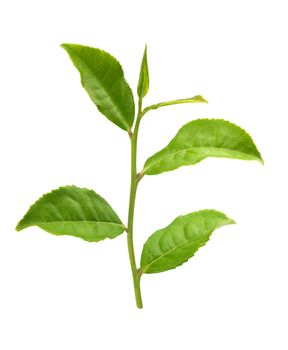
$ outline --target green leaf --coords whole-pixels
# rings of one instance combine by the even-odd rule
[[[147,112],[151,110],[155,110],[161,107],[169,106],[178,104],[195,103],[207,103],[209,102],[200,95],[196,95],[196,96],[189,98],[182,99],[172,100],[151,105],[145,108],[143,112],[143,115],[147,113]]]
[[[96,242],[108,238],[114,238],[123,232],[125,228],[117,215],[106,201],[92,190],[81,188],[74,186],[65,186],[44,195],[32,205],[24,217],[17,225],[16,230],[19,231],[31,226],[37,226],[50,233],[57,235],[70,235],[81,238],[87,241]]]
[[[151,235],[144,245],[141,258],[141,264],[140,273],[157,273],[176,268],[181,265],[194,255],[197,250],[202,246],[206,244],[214,230],[224,225],[234,224],[235,222],[224,214],[214,210],[201,210],[203,211],[194,212],[187,215],[178,217],[169,225],[165,228],[157,231]]]
[[[147,46],[145,46],[145,48],[142,60],[141,67],[140,71],[138,84],[137,91],[139,98],[141,98],[145,97],[148,92],[149,88],[149,74],[147,58]]]
[[[73,44],[62,44],[61,47],[65,49],[69,55],[74,65],[79,71],[81,78],[81,83],[100,112],[106,116],[111,121],[123,129],[128,131],[133,125],[135,110],[133,95],[131,89],[125,79],[122,68],[118,61],[108,53],[99,49]]]
[[[243,129],[227,121],[216,119],[201,119],[192,121],[183,126],[169,144],[163,149],[146,160],[142,174],[152,175],[159,174],[163,172],[173,170],[182,166],[193,165],[208,157],[213,157],[228,158],[246,160],[256,160],[263,163],[261,156],[252,139]]]

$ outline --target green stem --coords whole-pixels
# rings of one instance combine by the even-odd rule
[[[127,240],[128,248],[130,263],[133,279],[134,286],[134,290],[136,302],[138,309],[143,307],[141,294],[140,283],[140,277],[138,273],[135,257],[133,239],[133,230],[134,214],[136,195],[138,183],[137,172],[137,147],[138,131],[141,118],[142,101],[139,99],[138,114],[134,130],[134,132],[129,132],[131,143],[131,176],[130,193],[129,206],[128,221]]]

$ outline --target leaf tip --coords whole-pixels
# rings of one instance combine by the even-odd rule
[[[201,95],[199,95],[195,97],[198,101],[199,102],[205,103],[208,104],[208,100],[207,100]]]
[[[70,56],[71,51],[72,51],[78,48],[84,47],[84,46],[77,44],[67,43],[64,43],[60,44],[60,47],[63,48]]]
[[[23,220],[19,221],[19,222],[15,228],[16,231],[18,232],[22,230],[23,229],[23,225],[22,227],[21,222]]]
[[[70,54],[71,44],[66,43],[62,43],[61,45],[60,43],[60,48],[64,49],[68,54],[69,56]]]
[[[203,101],[203,103],[209,104],[207,103],[209,103],[207,99],[206,99],[201,96]]]
[[[224,226],[229,225],[233,225],[238,223],[233,219],[229,217],[228,217],[224,214],[222,214],[226,217],[227,221],[222,225]]]
[[[60,47],[66,50],[68,45],[67,43],[64,43],[60,44]]]

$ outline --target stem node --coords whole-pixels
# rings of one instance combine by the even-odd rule
[[[143,177],[144,175],[144,173],[141,172],[136,175],[137,182],[138,184]]]
[[[132,139],[133,137],[133,133],[131,129],[129,129],[128,132],[129,138]]]

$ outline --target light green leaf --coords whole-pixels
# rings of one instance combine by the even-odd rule
[[[163,149],[146,160],[142,174],[153,175],[172,170],[187,165],[193,165],[208,157],[213,157],[228,158],[246,160],[256,160],[263,163],[261,155],[257,149],[251,137],[241,128],[227,121],[219,119],[201,119],[192,121],[183,126],[169,144]]]
[[[140,71],[138,84],[137,91],[139,98],[143,98],[148,93],[149,87],[149,74],[147,58],[147,46],[145,46],[145,48],[142,60],[141,67]]]
[[[178,104],[195,103],[207,103],[209,102],[200,95],[196,95],[196,96],[189,98],[173,100],[163,102],[156,104],[151,105],[147,107],[143,110],[143,115],[147,113],[147,112],[151,110],[155,110],[161,107],[169,106]]]
[[[194,212],[187,215],[178,217],[169,225],[165,228],[157,231],[151,235],[144,245],[141,258],[141,263],[140,274],[145,273],[157,273],[176,268],[181,265],[194,255],[196,251],[208,241],[213,231],[219,227],[236,223],[231,219],[230,219],[223,213],[213,210],[201,210],[203,211]]]
[[[69,55],[74,65],[79,71],[81,78],[81,83],[100,112],[106,116],[111,121],[123,129],[128,131],[133,125],[135,110],[133,95],[131,89],[125,79],[122,68],[118,61],[108,53],[99,49],[73,44],[62,44],[61,47],[65,49]]]
[[[50,233],[57,235],[70,235],[78,237],[87,241],[96,242],[108,238],[114,238],[123,232],[125,228],[117,215],[107,202],[100,196],[93,191],[83,188],[79,188],[75,186],[65,186],[44,195],[32,205],[24,217],[17,225],[16,230],[19,231],[31,226],[37,226]]]

